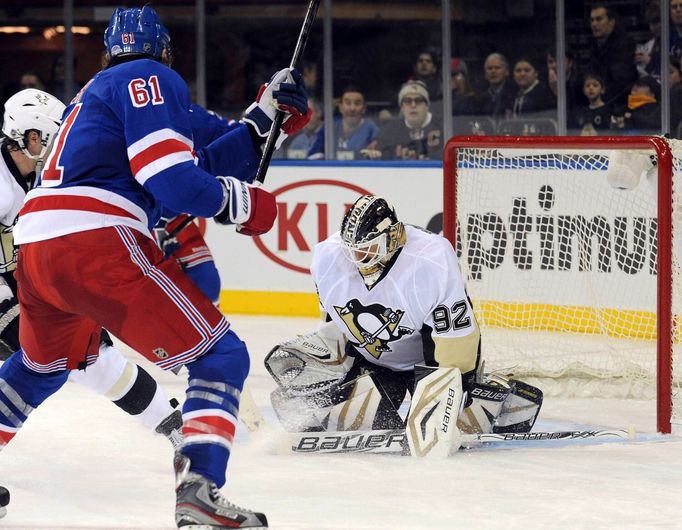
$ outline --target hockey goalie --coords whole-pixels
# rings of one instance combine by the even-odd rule
[[[270,400],[284,429],[295,432],[404,429],[411,454],[424,456],[429,453],[450,454],[459,447],[459,432],[474,433],[529,432],[542,405],[542,392],[533,386],[496,374],[483,374],[480,332],[452,244],[442,237],[400,222],[392,206],[383,198],[368,195],[360,197],[343,218],[341,230],[315,246],[311,271],[327,322],[311,333],[275,346],[266,357],[265,366],[278,385]],[[409,413],[401,412],[404,399],[410,394]]]

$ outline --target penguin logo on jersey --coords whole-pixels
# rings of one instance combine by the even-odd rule
[[[356,299],[351,299],[344,307],[334,306],[337,313],[344,322],[352,335],[357,341],[356,347],[363,348],[374,357],[378,359],[383,353],[392,351],[389,345],[390,342],[400,339],[403,335],[411,335],[414,330],[399,324],[405,312],[399,309],[394,310],[379,304],[363,305]]]

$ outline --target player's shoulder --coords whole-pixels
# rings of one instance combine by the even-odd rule
[[[319,259],[333,259],[337,256],[339,256],[342,251],[342,243],[340,235],[340,232],[337,231],[324,240],[316,244],[313,253],[313,257]]]
[[[456,260],[456,255],[450,242],[440,235],[431,232],[423,228],[411,225],[405,225],[407,243],[404,250],[413,259],[421,262],[420,267],[426,266],[430,266],[438,268],[447,268],[452,260]]]
[[[126,84],[135,79],[140,78],[147,82],[152,76],[156,76],[157,80],[176,85],[181,86],[187,89],[184,81],[179,74],[166,65],[154,60],[145,58],[143,59],[137,59],[121,63],[110,67],[105,70],[107,77],[114,82],[119,81]]]
[[[336,232],[324,240],[318,243],[314,246],[311,270],[315,271],[319,273],[338,263],[340,263],[344,260],[342,243],[340,233]]]
[[[415,252],[436,251],[445,252],[452,252],[452,246],[449,241],[440,235],[418,226],[414,225],[406,224],[405,228],[408,242]]]

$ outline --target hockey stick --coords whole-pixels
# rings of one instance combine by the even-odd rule
[[[269,166],[284,117],[284,111],[277,110],[266,142],[261,160],[254,180],[258,182],[263,183]],[[309,4],[290,64],[290,68],[295,68],[298,64],[306,45],[321,0],[310,0]]]
[[[278,448],[279,454],[300,453],[332,454],[339,453],[364,453],[410,455],[407,441],[407,437],[404,429],[392,430],[351,431],[287,433],[282,434]],[[461,444],[492,442],[531,441],[549,441],[596,438],[603,437],[615,437],[625,439],[634,439],[635,435],[634,429],[624,430],[597,430],[515,433],[485,434],[461,434]]]
[[[248,387],[244,386],[241,395],[239,410],[239,418],[244,424],[250,433],[254,433],[259,431],[267,425]]]
[[[254,179],[255,182],[263,183],[272,158],[276,143],[284,117],[284,111],[277,110],[267,139],[264,148],[262,157]],[[320,2],[320,0],[311,0],[307,10],[290,64],[290,68],[296,67],[305,48]],[[169,237],[174,237],[185,228],[188,224],[194,220],[195,216],[191,215],[169,234]]]
[[[462,435],[462,443],[492,442],[517,441],[548,441],[578,439],[584,439],[604,437],[617,437],[631,440],[635,438],[635,431],[633,427],[627,430],[620,429],[608,430],[565,431],[547,432],[509,433],[496,433],[484,434]]]

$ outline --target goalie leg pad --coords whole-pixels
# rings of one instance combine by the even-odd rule
[[[329,407],[321,407],[316,404],[313,396],[301,396],[293,395],[281,387],[278,387],[271,393],[270,398],[272,406],[281,424],[286,431],[293,432],[303,432],[320,431],[324,430],[323,420]]]
[[[340,387],[336,395],[344,399],[340,403],[333,405],[329,412],[327,420],[327,430],[370,430],[396,429],[403,427],[403,422],[397,411],[392,394],[396,393],[405,395],[407,389],[397,381],[391,381],[386,385],[387,381],[374,373],[366,373]],[[391,393],[387,393],[386,386]]]
[[[404,397],[406,390],[405,385],[398,389],[399,383],[391,386],[391,393],[387,394],[385,390],[387,380],[380,380],[374,373],[365,373],[343,384],[305,395],[293,393],[285,388],[278,388],[271,395],[271,402],[276,413],[285,430],[292,432],[385,429],[401,429],[404,423],[394,405],[393,397],[401,392]]]
[[[418,457],[445,458],[457,450],[461,444],[460,432],[457,426],[457,418],[462,402],[462,377],[458,368],[437,368],[418,365],[414,368],[416,385],[412,400],[411,408],[407,419],[406,432],[409,448],[412,455]]]

